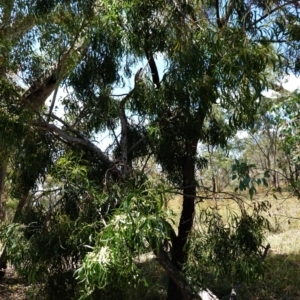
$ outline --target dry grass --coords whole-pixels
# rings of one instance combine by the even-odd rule
[[[254,197],[253,201],[269,201],[271,208],[268,215],[265,216],[270,220],[271,232],[267,232],[266,235],[267,242],[271,244],[271,250],[270,252],[278,254],[296,254],[300,253],[300,201],[298,198],[294,197],[287,193],[276,195],[277,199],[275,199],[273,195],[265,195],[265,193],[261,193]],[[226,219],[231,210],[231,212],[239,213],[239,209],[236,202],[232,200],[223,200],[220,198],[216,201],[210,200],[197,204],[196,211],[196,219],[197,217],[197,213],[201,209],[217,206],[221,215]],[[182,201],[181,197],[174,197],[168,204],[168,208],[175,214],[175,222],[177,225],[181,213]],[[245,200],[244,204],[246,209],[251,210],[251,200]]]
[[[280,300],[300,300],[300,200],[286,193],[276,195],[277,199],[272,195],[266,195],[266,193],[262,193],[255,196],[253,201],[269,201],[271,208],[266,216],[271,224],[271,231],[266,233],[266,244],[270,242],[271,248],[265,261],[266,269],[265,278],[254,286],[243,286],[239,293],[240,295],[239,299],[260,300]],[[214,207],[217,205],[221,215],[225,218],[229,211],[233,211],[238,213],[238,206],[235,201],[218,199],[217,201],[213,201],[209,200],[199,204],[196,209],[196,213],[202,208]],[[168,206],[177,216],[177,223],[181,210],[181,205],[182,201],[179,196],[170,201]],[[251,210],[250,204],[250,200],[245,200],[245,207]]]
[[[289,197],[285,196],[272,201],[271,215],[270,219],[273,231],[267,234],[267,239],[271,245],[273,253],[278,254],[300,254],[300,200],[294,197]]]
[[[277,195],[277,200],[271,195],[267,196],[263,193],[255,196],[254,201],[259,201],[268,200],[271,204],[271,208],[267,216],[271,225],[271,232],[266,233],[266,243],[271,243],[271,249],[265,262],[266,266],[266,273],[264,279],[256,283],[255,286],[242,286],[239,292],[239,300],[300,300],[300,200],[287,194]],[[138,300],[136,299],[155,300],[165,299],[166,294],[166,290],[168,279],[164,271],[153,256],[147,257],[140,257],[139,264],[143,273],[147,280],[149,286],[145,286],[142,282],[135,290],[125,291],[122,299]],[[0,284],[0,299],[33,299],[31,290],[31,296],[28,296],[29,288],[23,285],[13,274]],[[238,206],[234,201],[218,199],[217,201],[206,201],[197,205],[196,212],[203,208],[213,207],[217,205],[221,213],[225,218],[229,210],[238,211]],[[178,223],[182,202],[181,197],[176,197],[168,202],[168,209],[172,210],[175,215],[175,223]],[[248,207],[250,202],[248,199],[244,204]]]

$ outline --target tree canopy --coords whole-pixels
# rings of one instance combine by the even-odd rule
[[[195,1],[160,0],[154,1],[113,1],[83,0],[63,1],[3,0],[0,4],[1,19],[0,78],[0,135],[1,165],[0,176],[1,214],[4,221],[4,191],[9,190],[9,196],[19,201],[11,224],[5,225],[1,231],[6,243],[2,256],[2,268],[8,257],[22,274],[34,282],[41,278],[47,282],[44,289],[57,287],[56,299],[66,297],[93,297],[97,291],[106,293],[107,287],[116,286],[119,292],[124,284],[135,284],[139,278],[135,257],[147,251],[153,251],[169,277],[168,299],[193,299],[205,284],[204,275],[197,278],[195,267],[204,272],[205,262],[191,266],[191,257],[199,258],[206,255],[216,267],[222,263],[235,261],[235,265],[221,271],[233,281],[240,276],[247,278],[254,277],[261,272],[260,248],[263,242],[262,228],[268,225],[259,213],[267,209],[267,204],[255,207],[253,214],[248,214],[240,202],[241,215],[232,217],[230,231],[221,221],[217,212],[207,212],[202,222],[207,224],[209,238],[205,241],[200,237],[193,243],[195,208],[198,197],[196,171],[207,168],[208,162],[198,149],[199,143],[225,147],[237,130],[253,128],[263,101],[262,92],[275,86],[285,74],[299,73],[300,49],[299,1],[270,0],[266,1]],[[251,165],[237,163],[233,169],[234,177],[240,179],[239,190],[249,189],[251,198],[255,190],[254,185],[262,181],[250,179]],[[182,210],[176,230],[165,209],[165,202],[171,191],[182,195]],[[145,169],[150,159],[162,168],[162,180],[146,174]],[[111,144],[105,150],[96,142],[100,133],[110,134]],[[115,90],[124,89],[129,80],[134,83],[130,90],[117,96]],[[164,61],[165,69],[160,73],[157,64],[159,58]],[[63,116],[57,114],[57,106],[65,108]],[[66,90],[66,96],[59,98],[61,89]],[[81,282],[80,291],[76,287],[77,281]],[[210,249],[202,248],[206,242]]]

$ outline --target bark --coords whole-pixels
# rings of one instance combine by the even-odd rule
[[[295,173],[294,171],[295,174],[295,178],[297,182],[299,178],[300,165],[296,163],[295,164],[294,168],[295,166]]]
[[[183,181],[183,203],[181,216],[178,229],[178,235],[174,238],[173,242],[172,253],[172,262],[176,268],[180,271],[182,270],[182,265],[186,262],[187,258],[187,252],[185,248],[189,234],[192,229],[193,225],[195,209],[196,186],[195,173],[195,158],[198,140],[197,139],[186,142],[186,154],[184,158],[182,167]],[[168,293],[167,300],[183,300],[185,296],[180,288],[171,276],[169,280]]]
[[[182,299],[187,300],[202,299],[192,291],[189,286],[183,274],[174,266],[173,262],[169,259],[168,255],[163,249],[159,249],[159,251],[154,251],[160,264],[165,270],[167,273],[169,277],[174,283],[179,292],[182,296]]]
[[[47,76],[43,75],[39,78],[36,81],[25,93],[22,98],[26,105],[35,110],[39,111],[42,107],[47,99],[55,89],[57,84],[57,80],[56,70],[54,70]]]
[[[128,132],[127,119],[125,111],[125,101],[127,101],[123,99],[119,104],[119,110],[121,129],[121,140],[120,140],[122,159],[121,157],[122,167],[122,175],[124,178],[127,172],[128,156]]]
[[[40,78],[26,91],[22,98],[26,105],[28,105],[35,110],[39,110],[45,102],[48,97],[56,87],[56,80],[52,71],[49,76]],[[0,169],[0,208],[4,209],[3,195],[4,191],[4,185],[6,176],[7,164],[3,163]],[[22,197],[23,198],[19,201],[14,217],[13,222],[17,222],[16,221],[20,215],[23,208],[26,203],[28,193]],[[0,269],[6,269],[7,265],[6,246],[5,246],[1,254],[0,259]],[[5,211],[1,212],[1,216],[5,216]],[[2,275],[3,271],[0,273],[0,277]]]
[[[212,176],[212,190],[214,194],[217,192],[216,187],[216,181],[214,173]]]
[[[211,176],[212,182],[212,190],[214,194],[217,192],[217,182],[216,177],[214,173],[214,166],[212,156],[213,158],[214,150],[214,146],[207,145],[207,148],[209,155],[210,166],[212,171],[212,178]]]
[[[168,275],[174,282],[180,291],[184,300],[196,300],[200,299],[205,300],[218,300],[218,298],[208,289],[204,289],[200,288],[198,293],[197,294],[191,290],[183,274],[177,269],[169,258],[166,252],[164,252],[162,248],[158,251],[154,251],[158,261],[163,268],[164,268]]]
[[[5,179],[7,168],[7,164],[5,163],[3,163],[0,169],[0,220],[2,223],[5,219],[6,212],[5,207],[4,191],[5,189]]]
[[[43,123],[35,122],[37,123],[33,123],[33,125],[41,128],[51,133],[56,137],[62,141],[69,144],[77,145],[83,148],[83,149],[92,153],[108,168],[112,167],[116,164],[115,163],[109,159],[109,157],[87,138],[79,132],[74,130],[70,129],[71,132],[77,136],[70,135],[68,131],[60,129],[60,128],[53,124]]]

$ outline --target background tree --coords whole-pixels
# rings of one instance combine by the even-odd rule
[[[294,132],[292,130],[293,125],[297,125],[291,120],[298,120],[293,110],[297,109],[297,92],[289,92],[283,89],[280,94],[273,98],[265,98],[261,106],[255,126],[249,132],[249,136],[244,139],[247,146],[242,155],[243,158],[247,158],[256,164],[258,172],[270,171],[272,175],[270,185],[274,190],[281,191],[283,187],[290,186],[290,182],[297,181],[297,158],[295,158],[294,146],[290,147],[293,143],[294,137]],[[293,142],[290,145],[289,141]]]

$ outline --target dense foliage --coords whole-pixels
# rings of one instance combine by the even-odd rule
[[[214,280],[226,275],[230,287],[240,277],[245,281],[257,279],[262,273],[263,230],[269,226],[260,213],[268,210],[268,205],[254,203],[251,212],[246,210],[240,198],[231,194],[239,203],[240,213],[224,220],[217,210],[196,211],[196,201],[206,201],[210,186],[201,186],[195,173],[204,171],[213,162],[212,157],[205,157],[198,147],[200,143],[210,149],[221,147],[224,152],[237,130],[253,128],[259,117],[279,115],[284,109],[292,125],[282,129],[289,132],[298,130],[297,115],[293,114],[292,104],[297,106],[298,95],[285,106],[269,112],[273,105],[265,105],[261,92],[274,87],[285,73],[299,72],[299,1],[176,1],[141,1],[56,0],[50,1],[3,0],[1,4],[0,85],[1,100],[0,105],[0,207],[3,222],[1,236],[5,246],[0,262],[2,268],[9,258],[22,276],[35,283],[42,283],[41,298],[54,299],[99,297],[98,292],[108,298],[118,297],[128,286],[134,286],[142,280],[135,258],[152,250],[169,277],[168,299],[195,299],[200,288],[210,287],[212,281],[203,279],[202,271]],[[232,180],[239,179],[235,192],[248,190],[251,201],[259,183],[267,184],[270,168],[253,178],[253,164],[236,160],[232,169]],[[182,194],[182,211],[177,225],[167,211],[167,198],[175,194]],[[18,202],[12,223],[4,222],[4,191]],[[297,148],[297,139],[284,140],[282,150],[286,153]],[[110,135],[110,146],[100,145],[100,134]],[[203,230],[195,230],[198,217]],[[150,160],[154,162],[149,173]],[[213,186],[214,198],[217,189]]]

